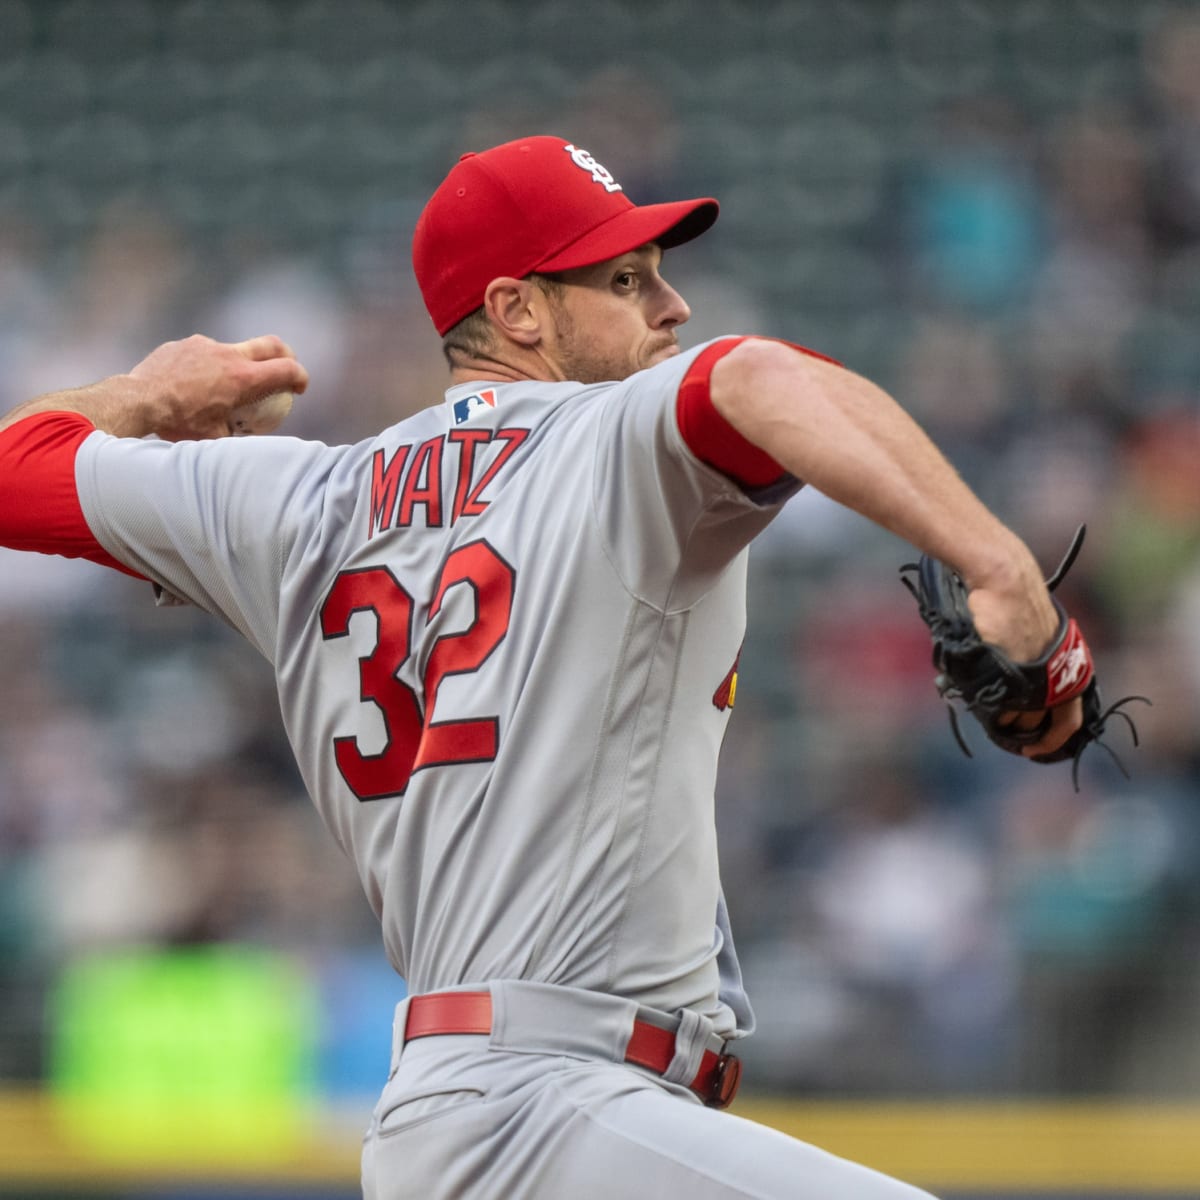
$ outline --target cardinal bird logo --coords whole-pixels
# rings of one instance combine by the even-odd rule
[[[742,650],[740,648],[732,666],[714,693],[712,699],[715,708],[722,712],[734,707],[736,696],[738,672]]]

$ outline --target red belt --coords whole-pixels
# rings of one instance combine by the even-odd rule
[[[490,991],[464,991],[416,995],[410,999],[404,1034],[405,1042],[421,1037],[457,1034],[490,1034],[492,1029],[492,1008]],[[709,1107],[727,1108],[737,1092],[741,1076],[741,1061],[733,1054],[719,1054],[706,1049],[703,1053],[699,1069],[688,1085]],[[624,1054],[625,1061],[647,1068],[661,1075],[665,1074],[675,1056],[675,1033],[644,1021],[636,1020]]]

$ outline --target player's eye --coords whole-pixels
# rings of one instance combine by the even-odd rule
[[[622,271],[615,276],[614,283],[618,288],[629,290],[636,286],[637,276],[635,272],[631,271]]]

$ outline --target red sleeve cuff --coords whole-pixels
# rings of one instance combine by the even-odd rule
[[[75,483],[75,458],[79,446],[95,428],[82,414],[67,412],[48,412],[31,415],[0,432],[0,545],[14,549],[86,559],[143,578],[117,561],[96,540],[84,518]]]
[[[767,453],[743,437],[713,406],[710,394],[711,371],[719,360],[748,338],[743,336],[725,339],[708,346],[691,364],[679,388],[676,404],[677,421],[684,440],[696,457],[729,477],[746,489],[759,489],[777,482],[788,473]],[[791,343],[784,343],[801,353],[840,365],[837,361],[819,353]]]

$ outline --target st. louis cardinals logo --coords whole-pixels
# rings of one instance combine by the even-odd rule
[[[610,171],[596,161],[590,153],[571,144],[566,144],[563,149],[569,154],[574,164],[591,175],[593,181],[599,183],[610,193],[622,191],[622,186],[616,182]]]

